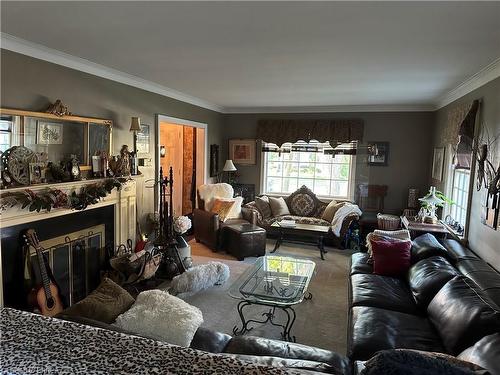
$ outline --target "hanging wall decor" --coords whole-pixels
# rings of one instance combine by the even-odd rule
[[[215,144],[211,144],[213,145],[210,145],[210,177],[215,177],[218,175],[219,171],[219,145]]]

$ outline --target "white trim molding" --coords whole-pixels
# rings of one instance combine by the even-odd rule
[[[249,114],[272,113],[329,113],[352,112],[423,112],[432,111],[436,108],[431,102],[430,104],[404,105],[343,105],[321,106],[305,106],[299,107],[297,106],[291,107],[236,107],[226,108],[224,114]]]
[[[500,57],[475,74],[468,78],[458,86],[442,96],[436,101],[436,105],[434,109],[437,110],[447,105],[471,92],[493,80],[500,77]]]
[[[151,92],[200,107],[219,112],[223,112],[224,108],[217,105],[164,86],[118,70],[78,57],[38,44],[1,32],[0,35],[0,47],[4,49],[56,64],[124,84]]]

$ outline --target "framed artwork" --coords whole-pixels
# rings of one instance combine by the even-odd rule
[[[388,166],[389,146],[389,142],[368,142],[368,165],[373,166]]]
[[[53,123],[45,121],[41,121],[37,121],[36,143],[45,145],[62,144],[63,142],[63,124],[59,123]]]
[[[256,165],[256,139],[230,139],[229,142],[229,157],[233,162],[234,164],[247,165]]]
[[[219,145],[215,144],[211,144],[213,145],[210,145],[210,177],[216,177],[219,171]]]
[[[444,158],[445,152],[445,148],[443,147],[436,147],[438,148],[434,148],[433,160],[432,171],[432,179],[439,181],[442,181],[443,176]]]
[[[136,139],[136,149],[138,154],[149,154],[150,152],[150,126],[145,124],[141,124],[141,131],[137,132]]]

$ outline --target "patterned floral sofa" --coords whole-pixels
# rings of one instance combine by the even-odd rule
[[[269,233],[274,233],[274,228],[270,227],[275,221],[288,220],[295,220],[297,223],[330,226],[330,222],[321,218],[329,202],[324,202],[317,198],[316,194],[304,185],[287,197],[283,197],[287,205],[290,215],[272,216],[264,219],[255,202],[256,201],[249,202],[244,206],[256,212],[258,225],[266,229]],[[359,216],[353,214],[346,217],[343,222],[341,232],[341,236],[336,240],[343,240],[351,225],[359,220]],[[351,202],[347,200],[337,200],[337,202]]]

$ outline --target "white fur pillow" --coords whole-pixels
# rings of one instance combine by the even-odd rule
[[[118,327],[134,333],[160,341],[189,348],[189,346],[197,330],[203,322],[202,312],[196,307],[189,304],[178,298],[160,290],[149,290],[139,294],[135,302],[129,310],[118,316],[114,324]]]

